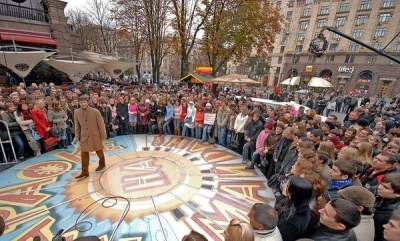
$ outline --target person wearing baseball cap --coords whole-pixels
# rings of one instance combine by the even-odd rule
[[[375,233],[375,229],[373,217],[375,198],[373,194],[367,189],[363,187],[359,186],[350,186],[345,188],[338,191],[339,197],[347,200],[355,204],[359,210],[361,214],[361,220],[360,224],[353,228],[353,230],[356,234],[357,240],[370,241],[374,240]]]

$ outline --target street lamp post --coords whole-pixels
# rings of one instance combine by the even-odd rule
[[[294,69],[292,65],[291,71],[290,78],[287,89],[288,93],[290,92],[291,82],[293,78],[293,69]],[[292,63],[296,63],[297,62],[297,58],[298,54],[296,51],[293,56],[293,58]]]

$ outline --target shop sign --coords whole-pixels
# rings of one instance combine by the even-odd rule
[[[344,66],[339,66],[338,71],[338,73],[347,73],[351,74],[353,73],[355,68],[353,67],[355,66],[350,67]]]

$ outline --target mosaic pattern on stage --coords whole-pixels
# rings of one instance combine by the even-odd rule
[[[104,241],[114,240],[127,241],[153,241],[158,240],[179,241],[193,229],[203,234],[210,240],[223,240],[223,231],[233,217],[245,219],[250,207],[257,202],[271,202],[273,195],[267,187],[266,178],[257,170],[245,170],[239,155],[219,145],[204,144],[200,141],[188,138],[184,139],[174,136],[157,136],[136,135],[132,136],[121,136],[107,140],[105,149],[107,168],[101,173],[94,172],[98,163],[96,154],[91,152],[90,177],[78,181],[74,177],[80,173],[80,150],[72,147],[67,150],[56,150],[23,162],[1,173],[0,194],[0,213],[6,221],[6,231],[0,240],[31,240],[35,236],[40,236],[44,240],[51,240],[60,229],[64,230],[63,236],[69,241],[82,236],[95,235]]]

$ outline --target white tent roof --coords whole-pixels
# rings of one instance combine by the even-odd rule
[[[38,63],[44,59],[55,53],[56,52],[34,51],[19,52],[11,51],[0,51],[0,63],[11,70],[21,78],[25,78]]]
[[[289,81],[290,83],[290,85],[299,85],[300,83],[300,77],[298,76],[290,78],[289,78],[285,80],[280,83],[282,85],[289,85]]]
[[[45,60],[45,64],[46,63],[61,71],[62,71],[68,75],[71,80],[75,82],[79,82],[85,75],[100,65],[101,64],[84,61],[60,60],[50,59],[52,60]]]
[[[318,77],[313,77],[308,84],[309,87],[313,87],[326,88],[332,88],[333,86],[330,82],[322,78]]]

